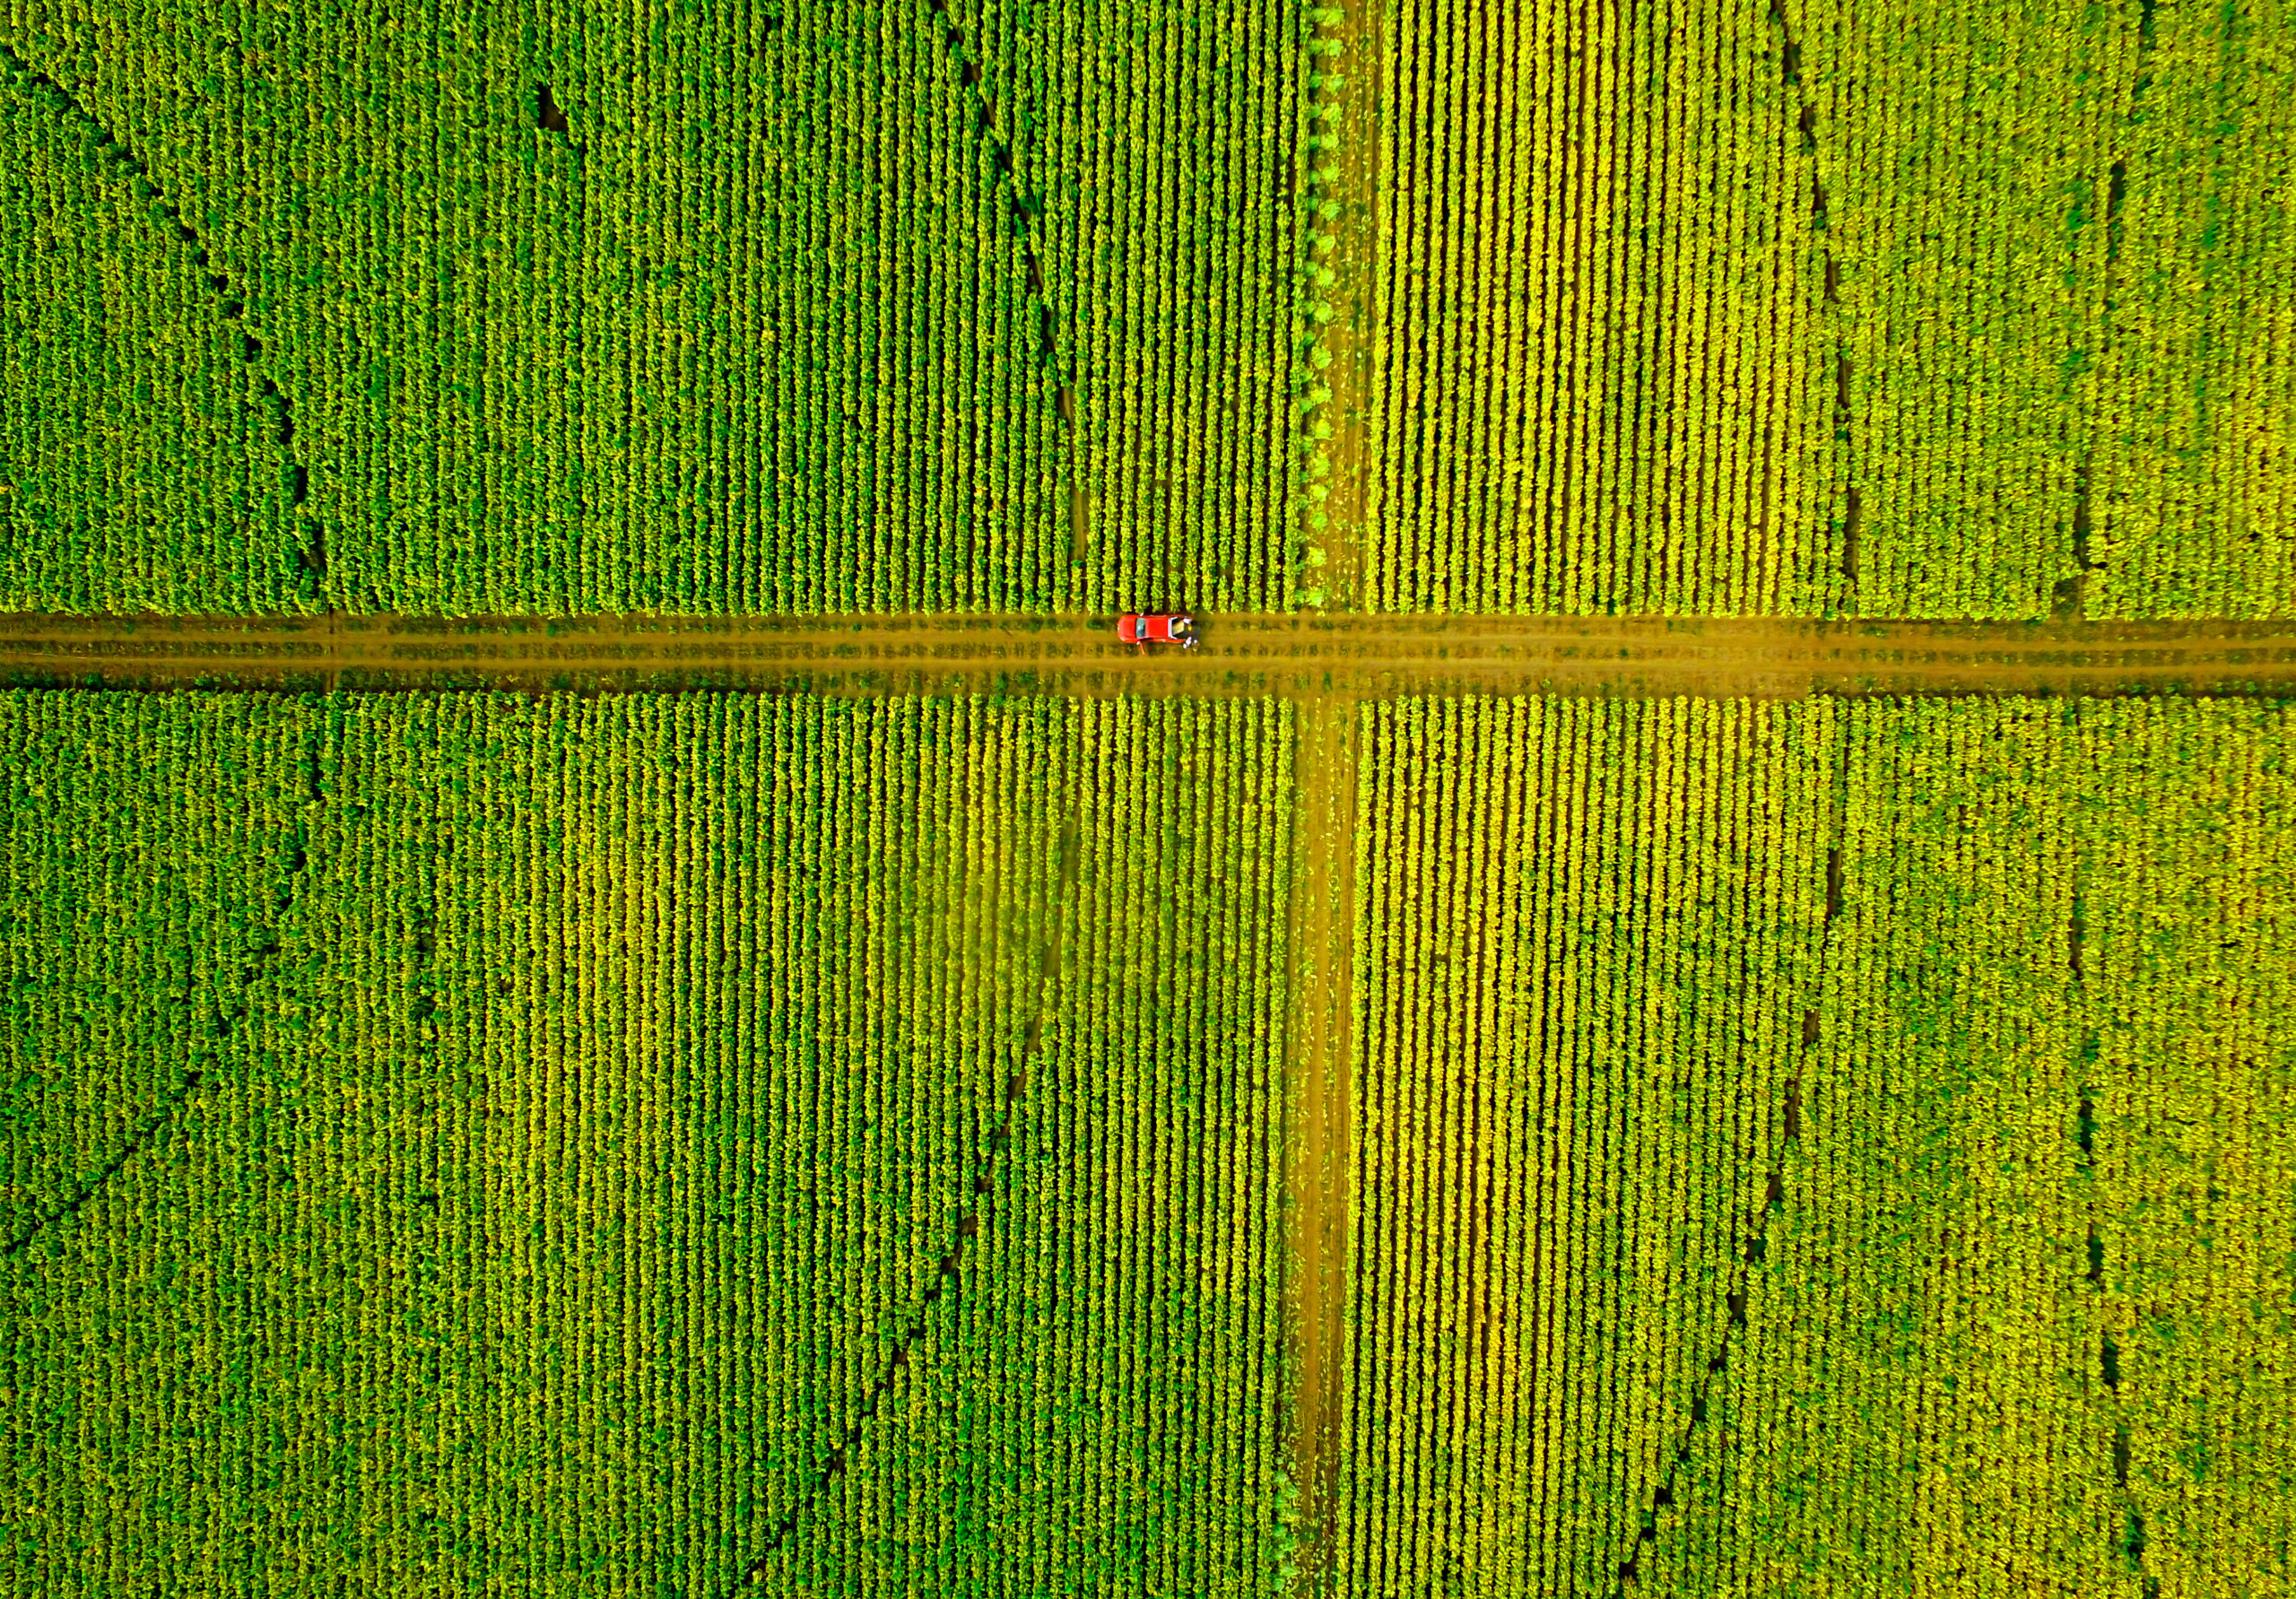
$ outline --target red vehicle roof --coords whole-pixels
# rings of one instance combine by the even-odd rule
[[[1118,617],[1118,635],[1120,641],[1127,643],[1173,642],[1186,636],[1192,628],[1192,619],[1182,613],[1127,613]]]

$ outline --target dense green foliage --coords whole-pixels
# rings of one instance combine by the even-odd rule
[[[410,1571],[452,1591],[721,1594],[791,1526],[769,1590],[1008,1592],[1149,1571],[1192,1593],[1247,1591],[1268,1569],[1279,1432],[1278,1041],[1257,1019],[1280,1013],[1286,720],[1266,708],[671,698],[544,703],[416,696],[314,700],[13,695],[0,700],[6,804],[0,1212],[12,1249],[0,1264],[0,1586],[29,1593],[404,1592]],[[823,1499],[823,1473],[872,1403],[875,1417]]]
[[[1353,1356],[1338,1509],[1337,1592],[2153,1594],[2286,1592],[2296,1457],[2296,1219],[2295,976],[2277,943],[2296,908],[2296,773],[2287,711],[2241,703],[1998,701],[1752,707],[1686,702],[1408,702],[1366,710]]]
[[[646,19],[577,5],[476,6],[435,24],[400,26],[362,7],[246,8],[170,0],[126,13],[40,4],[0,28],[0,169],[15,169],[0,221],[0,338],[9,398],[0,426],[0,607],[288,611],[325,600],[344,609],[477,613],[1280,606],[1294,219],[1278,177],[1294,133],[1297,18],[1287,6],[1134,7],[1120,25],[1084,0],[931,10],[847,0],[672,7]],[[292,418],[287,441],[252,387],[269,378]],[[193,240],[104,149],[129,153]],[[316,542],[326,572],[313,586],[297,552]]]
[[[1336,1525],[1338,1593],[1411,1593],[1448,1569],[1474,1575],[1470,1592],[1597,1594],[1626,1552],[1720,1334],[1733,1264],[1776,1156],[1784,1082],[1805,1069],[1802,1017],[1825,907],[1822,790],[1832,775],[1823,727],[1778,708],[1701,703],[1405,701],[1365,711],[1359,891],[1354,1279]]]
[[[1059,370],[1073,388],[1076,411],[1068,504],[1081,569],[1071,601],[1274,610],[1286,604],[1283,526],[1292,466],[1289,354],[1302,225],[1292,201],[1302,108],[1300,9],[1287,0],[1109,4],[1088,0],[984,0],[955,10],[977,31],[986,88],[1010,125],[1020,181],[1042,209],[1031,231],[1039,253]]]
[[[556,1],[398,28],[356,8],[69,7],[42,0],[0,30],[0,607],[456,612],[1271,609],[1322,602],[1326,553],[1360,543],[1360,597],[1384,609],[2015,617],[2290,615],[2291,228],[2277,182],[2296,150],[2294,30],[2278,11],[2139,0],[2077,10],[1866,3],[1519,8],[977,0],[676,5],[641,19]],[[1321,496],[1361,472],[1362,526],[1335,524]],[[1370,361],[1345,382],[1331,370],[1335,324]],[[1369,239],[1360,257],[1331,253],[1343,225]]]
[[[217,295],[167,219],[49,96],[29,90],[17,74],[0,69],[0,609],[274,612],[297,609],[307,587],[291,463],[240,326],[222,314]]]
[[[2289,1595],[2296,1531],[2296,734],[2266,701],[1403,700],[1354,708],[1353,837],[1295,837],[1292,703],[1279,700],[5,692],[0,727],[0,1595],[1226,1595],[1316,1590],[1318,1595]],[[0,16],[0,610],[510,614],[1064,612],[1156,608],[2111,619],[2294,616],[2296,39],[2283,1],[1986,7],[1899,0],[1335,5],[1292,0],[670,0],[658,6],[22,0]],[[1352,989],[1314,961],[1352,884]],[[1344,810],[1344,779],[1311,773],[1310,815]],[[1288,949],[1295,863],[1316,897]]]
[[[800,1593],[1265,1592],[1287,1551],[1283,1206],[1291,717],[1259,702],[394,696],[293,699],[14,694],[0,699],[0,1473],[6,1586],[43,1593],[253,1591],[272,1580],[386,1593],[420,1569],[456,1589]],[[2278,944],[2296,908],[2288,711],[2240,701],[1748,702],[1410,700],[1362,711],[1351,1270],[1333,1531],[1335,1592],[1765,1592],[1787,1587],[2140,1595],[2284,1588],[2296,1435],[2292,976]]]
[[[2032,617],[2078,606],[2092,616],[2287,616],[2296,610],[2289,452],[2296,415],[2288,313],[2296,256],[2282,179],[2296,150],[2296,32],[2282,9],[2137,1],[2089,6],[1940,5],[1912,0],[1783,0],[1769,6],[1686,2],[1640,8],[1417,6],[1396,10],[1378,70],[1370,471],[1364,594],[1382,608],[1589,613],[1617,612]]]
[[[1801,1134],[1741,1335],[1646,1564],[1653,1589],[1708,1595],[1767,1569],[1810,1587],[1874,1585],[1912,1594],[2284,1595],[2296,1530],[2296,979],[2282,943],[2296,906],[2296,768],[2287,711],[2246,706],[2094,704],[1881,707],[1847,719],[1842,914],[1830,933],[1818,1004],[1825,1047],[1805,1087]]]
[[[1264,1591],[1278,1548],[1279,1468],[1288,1401],[1281,1378],[1282,1028],[1290,717],[1272,708],[1123,702],[1075,714],[1062,789],[1074,846],[1075,891],[1064,903],[1057,978],[1048,978],[1041,1057],[1013,1121],[1012,1145],[953,1304],[926,1326],[907,1382],[864,1429],[854,1460],[760,1582],[772,1595],[1238,1593]]]

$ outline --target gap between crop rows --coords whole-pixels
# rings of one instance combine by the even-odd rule
[[[1795,1072],[1785,1079],[1779,1139],[1764,1181],[1760,1212],[1739,1253],[1734,1286],[1726,1295],[1727,1317],[1715,1352],[1694,1375],[1688,1420],[1649,1502],[1644,1506],[1637,1539],[1617,1568],[1612,1599],[1623,1599],[1639,1577],[1642,1553],[1657,1541],[1659,1511],[1675,1505],[1674,1489],[1682,1472],[1692,1460],[1694,1435],[1711,1417],[1713,1383],[1726,1371],[1735,1336],[1745,1325],[1754,1269],[1767,1259],[1770,1222],[1784,1209],[1786,1165],[1801,1141],[1802,1072],[1821,1043],[1821,1013],[1814,1004],[1805,1007],[1799,1033],[1801,1051]],[[1844,898],[1843,849],[1848,833],[1848,744],[1838,745],[1829,813],[1822,928],[1831,931],[1840,918]]]
[[[210,1078],[206,1067],[194,1063],[180,1080],[145,1117],[125,1143],[100,1167],[6,1244],[4,1254],[12,1258],[23,1253],[48,1227],[74,1217],[139,1153],[164,1137],[180,1109]],[[268,928],[238,972],[236,1001],[220,1018],[213,1049],[220,1053],[251,1012],[253,990],[265,966],[279,953],[286,921],[309,876],[309,835],[304,817],[300,812],[293,825],[291,859],[274,901]],[[306,753],[306,799],[315,804],[322,798],[317,744],[323,725],[315,718]],[[192,966],[187,962],[181,1006],[185,1014],[187,1051],[196,1064],[201,1049],[193,1025]]]

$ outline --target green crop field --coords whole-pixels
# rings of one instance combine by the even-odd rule
[[[2282,8],[2155,4],[2039,7],[1784,0],[1741,6],[1396,6],[1382,23],[1369,335],[1381,352],[1366,379],[1372,491],[1363,588],[1368,603],[1404,609],[2038,617],[2074,603],[2107,617],[2286,615],[2296,600],[2289,459],[2296,394],[2289,355],[2296,239],[2278,178],[2296,157],[2296,108],[2281,86],[2296,65],[2296,30]]]
[[[1164,582],[1237,609],[1280,604],[1289,463],[1286,379],[1300,229],[1276,179],[1297,117],[1296,19],[1282,7],[1138,7],[1121,21],[1078,0],[933,22],[923,4],[674,7],[648,22],[570,5],[484,7],[434,28],[349,6],[272,10],[193,2],[119,16],[46,8],[1,31],[1,336],[11,352],[0,430],[0,604],[17,609],[457,612],[1062,610]]]
[[[2283,1],[669,0],[650,6],[15,0],[0,8],[0,1597],[1751,1598],[2292,1599],[2296,1571],[2296,17]],[[1187,644],[1118,641],[1138,611],[1189,614]]]
[[[622,697],[573,713],[458,697],[126,699],[20,693],[0,704],[10,790],[4,864],[7,1571],[27,1593],[240,1591],[261,1571],[378,1593],[418,1566],[451,1588],[791,1592],[1259,1591],[1284,1569],[1293,1492],[1283,1452],[1283,955],[1293,812],[1281,706]],[[1413,700],[1364,710],[1358,914],[1357,1204],[1333,1593],[1432,1592],[1463,1572],[1490,1592],[1596,1592],[1624,1565],[1652,1592],[1852,1588],[1878,1570],[1910,1592],[2263,1592],[2286,1572],[2295,1437],[2291,973],[2271,955],[2296,904],[2287,714],[2235,704],[1627,702]]]
[[[979,1584],[1029,1546],[1037,1582],[1239,1591],[1270,1543],[1277,1484],[1280,1059],[1263,1017],[1281,980],[1283,717],[1276,708],[610,700],[576,718],[484,700],[79,701],[49,694],[0,702],[11,787],[5,862],[5,1234],[7,1586],[25,1593],[218,1592],[264,1578],[390,1594],[412,1569],[452,1589],[720,1592],[755,1563],[764,1592],[900,1592]],[[1095,779],[1133,763],[1189,769],[1186,792],[1135,795]],[[1188,899],[1136,914],[1128,884],[1173,875]],[[132,1145],[136,1177],[83,1196],[105,1163]],[[840,1449],[831,1499],[788,1530]],[[1187,1037],[1157,1038],[1172,1010],[1193,1019]]]
[[[20,609],[458,613],[1064,610],[1170,602],[1253,610],[1333,598],[1330,474],[1363,474],[1360,600],[1381,609],[2008,616],[2290,616],[2291,230],[2279,181],[2296,149],[2296,34],[2275,7],[1947,8],[1878,3],[1638,8],[1083,4],[1081,0],[678,5],[645,22],[556,4],[404,26],[352,10],[165,4],[136,10],[27,7],[0,54],[0,336],[10,352],[0,429],[0,603]]]
[[[2266,950],[2296,913],[2291,728],[2285,712],[2243,707],[2037,701],[1754,705],[1409,701],[1366,711],[1365,840],[1359,1247],[1335,1593],[1442,1592],[1447,1563],[1487,1592],[1671,1593],[2184,1594],[2285,1591],[2295,1473],[2296,974]]]

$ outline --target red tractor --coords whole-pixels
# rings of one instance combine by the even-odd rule
[[[1170,643],[1192,649],[1198,643],[1192,616],[1178,613],[1127,613],[1118,617],[1117,630],[1119,641],[1139,647],[1152,643]]]

